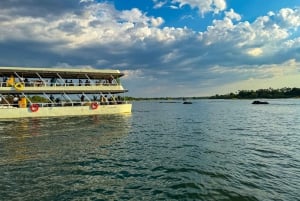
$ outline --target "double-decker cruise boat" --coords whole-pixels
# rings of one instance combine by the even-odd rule
[[[36,68],[14,67],[0,67],[0,119],[11,118],[36,117],[70,116],[87,115],[114,114],[127,113],[131,113],[132,104],[126,101],[124,95],[128,90],[124,89],[121,84],[120,79],[124,74],[117,70],[76,69],[54,68]]]

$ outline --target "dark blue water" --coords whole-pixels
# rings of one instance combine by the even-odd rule
[[[188,106],[180,103],[133,102],[133,113],[129,115],[113,115],[81,117],[30,119],[0,121],[0,200],[209,200],[259,200],[263,201],[270,200],[295,201],[300,199],[300,99],[286,99],[284,100],[270,100],[270,105],[252,105],[250,100],[199,100]]]

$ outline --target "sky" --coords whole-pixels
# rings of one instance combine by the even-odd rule
[[[125,73],[121,83],[129,90],[128,96],[139,97],[168,97],[209,96],[217,94],[225,94],[242,90],[254,90],[264,88],[300,87],[300,0],[253,0],[249,1],[231,0],[79,0],[0,0],[0,66],[15,66],[34,67],[118,69]]]

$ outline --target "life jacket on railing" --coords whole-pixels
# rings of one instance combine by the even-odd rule
[[[9,76],[11,77],[6,81],[7,86],[14,86],[15,82],[15,79],[13,75]]]
[[[21,98],[18,103],[19,107],[22,108],[26,108],[27,106],[27,101],[25,97],[21,97]]]

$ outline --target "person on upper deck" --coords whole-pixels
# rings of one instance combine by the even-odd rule
[[[25,86],[29,86],[29,82],[28,78],[25,78],[24,80]]]
[[[3,82],[1,86],[6,87],[7,85],[7,77],[3,77]]]
[[[113,80],[114,79],[112,75],[111,75],[108,80],[109,84],[112,84]]]
[[[50,81],[51,85],[52,86],[55,84],[57,79],[54,77],[53,78],[52,77]]]

